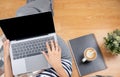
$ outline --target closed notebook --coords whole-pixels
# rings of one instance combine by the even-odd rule
[[[106,68],[106,65],[104,61],[103,56],[99,47],[95,38],[94,34],[89,34],[87,35],[86,35],[79,37],[69,40],[69,44],[72,51],[72,54],[76,64],[77,68],[79,72],[80,76],[82,76],[95,72],[102,70]],[[94,61],[85,63],[82,62],[83,57],[83,53],[86,48],[87,48],[90,47],[94,48],[97,52],[97,57]]]

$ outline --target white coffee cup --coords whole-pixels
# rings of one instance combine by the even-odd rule
[[[83,63],[87,61],[92,61],[96,59],[97,55],[97,53],[95,49],[91,47],[87,48],[84,50],[84,58],[82,60]]]

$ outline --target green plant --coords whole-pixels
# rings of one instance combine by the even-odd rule
[[[118,29],[117,29],[112,32],[107,34],[107,37],[104,37],[105,42],[104,43],[107,49],[109,49],[111,53],[116,55],[120,54],[120,30]]]

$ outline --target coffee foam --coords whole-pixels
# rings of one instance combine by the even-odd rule
[[[90,48],[86,50],[85,53],[85,57],[90,60],[91,60],[95,59],[97,55],[95,50],[91,48]]]

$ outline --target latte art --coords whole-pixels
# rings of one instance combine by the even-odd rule
[[[97,53],[95,49],[90,47],[90,48],[85,49],[84,54],[84,59],[83,57],[82,62],[88,61],[92,61],[96,59],[97,55]]]
[[[96,53],[95,50],[91,49],[87,50],[85,54],[86,58],[90,59],[94,59],[96,57]]]

